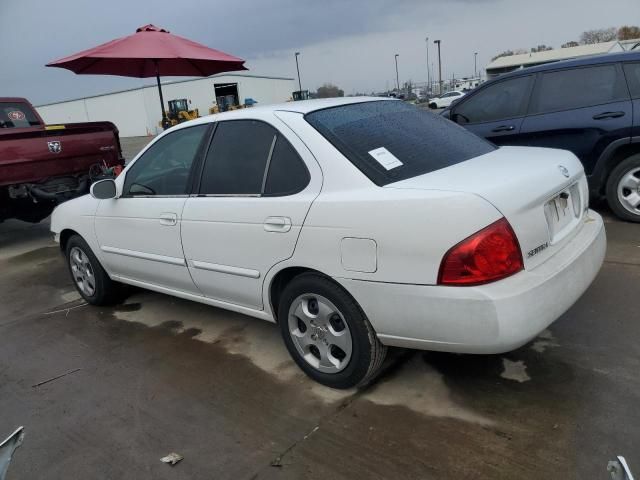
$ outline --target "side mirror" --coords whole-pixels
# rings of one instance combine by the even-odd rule
[[[98,181],[92,184],[90,188],[90,195],[99,200],[104,200],[116,198],[117,190],[115,181],[112,179],[106,179]]]
[[[447,108],[448,109],[446,109],[440,113],[441,116],[447,119],[451,119],[451,110]]]

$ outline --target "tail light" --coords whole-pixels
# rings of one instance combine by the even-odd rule
[[[440,267],[438,283],[442,285],[479,285],[505,278],[518,272],[523,269],[523,262],[521,250],[516,236],[507,220],[504,217],[469,237],[453,247],[445,254]]]

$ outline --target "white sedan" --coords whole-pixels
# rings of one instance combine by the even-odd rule
[[[447,93],[446,93],[439,97],[433,98],[429,100],[429,107],[434,109],[439,108],[445,108],[450,106],[454,101],[459,99],[463,97],[466,93],[459,91],[452,91]]]
[[[121,284],[130,284],[278,323],[287,348],[301,369],[318,382],[339,389],[370,382],[384,361],[387,346],[466,353],[495,353],[509,351],[529,342],[567,310],[589,286],[603,263],[606,241],[602,218],[588,208],[588,187],[580,161],[568,151],[518,147],[499,148],[447,120],[398,100],[361,98],[296,102],[222,113],[181,124],[156,137],[116,179],[93,183],[91,194],[60,205],[53,214],[51,228],[60,244],[77,289],[86,301],[97,306],[117,301]]]

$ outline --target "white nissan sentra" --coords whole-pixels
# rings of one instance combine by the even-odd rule
[[[309,101],[240,110],[209,116],[174,127],[154,139],[115,180],[95,182],[89,195],[61,204],[52,215],[51,227],[65,255],[76,287],[84,299],[95,306],[117,301],[121,284],[129,284],[276,322],[292,357],[306,374],[329,387],[345,388],[371,381],[383,362],[387,346],[479,354],[507,352],[531,340],[567,310],[589,286],[602,265],[607,241],[601,217],[589,209],[587,182],[580,161],[568,151],[522,147],[498,148],[451,122],[395,99],[354,98]]]

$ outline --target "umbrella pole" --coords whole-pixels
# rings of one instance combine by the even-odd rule
[[[171,126],[166,114],[163,97],[159,73],[158,63],[156,59],[154,61],[156,69],[156,77],[159,94],[160,101],[161,105],[162,117],[162,125],[164,130],[168,129]]]

